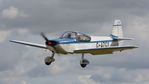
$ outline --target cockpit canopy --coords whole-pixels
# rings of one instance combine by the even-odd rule
[[[62,39],[65,38],[71,38],[69,39],[73,38],[71,39],[76,39],[77,42],[88,42],[92,39],[91,38],[90,36],[77,32],[70,31],[66,32],[63,34],[62,35],[60,38]]]

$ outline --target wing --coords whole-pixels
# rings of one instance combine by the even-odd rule
[[[41,48],[46,49],[48,48],[44,45],[33,43],[23,41],[11,40],[9,41],[15,43],[19,44],[31,46]]]
[[[121,47],[114,47],[100,48],[87,49],[77,50],[73,52],[76,53],[89,53],[93,55],[106,54],[111,54],[116,51],[121,51],[131,49],[136,48],[138,47],[132,46],[123,46]]]

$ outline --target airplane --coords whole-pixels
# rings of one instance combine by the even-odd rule
[[[124,38],[123,36],[122,25],[121,20],[115,20],[114,23],[112,31],[112,34],[108,36],[89,36],[89,35],[78,32],[72,31],[68,31],[63,33],[59,38],[55,39],[49,40],[44,33],[41,33],[41,35],[44,39],[45,41],[45,45],[28,42],[24,41],[14,40],[10,40],[10,42],[21,44],[34,47],[50,50],[52,53],[52,55],[45,58],[44,61],[46,65],[50,65],[51,63],[55,61],[54,55],[57,54],[65,54],[63,55],[70,54],[81,54],[80,66],[83,68],[84,68],[90,63],[86,58],[85,60],[84,54],[100,55],[109,54],[113,54],[115,52],[120,51],[120,52],[125,50],[137,48],[139,47],[128,45],[122,46],[121,43],[121,41],[126,40],[133,40],[130,38]]]

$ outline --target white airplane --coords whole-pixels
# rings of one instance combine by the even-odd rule
[[[120,41],[127,40],[132,40],[129,38],[125,38],[123,37],[122,24],[120,20],[115,20],[113,27],[112,34],[108,36],[90,36],[82,33],[71,31],[65,32],[62,36],[58,38],[53,40],[49,40],[42,32],[41,35],[45,40],[45,45],[37,44],[23,41],[11,40],[9,41],[11,42],[26,45],[41,48],[49,50],[52,52],[52,56],[49,56],[44,59],[46,65],[49,65],[56,60],[54,58],[55,53],[60,54],[82,54],[82,59],[81,57],[80,64],[82,68],[85,68],[89,63],[89,61],[88,60],[84,58],[84,54],[100,55],[107,54],[112,54],[117,51],[121,51],[120,52],[124,50],[138,48],[135,46],[122,46],[120,45]]]

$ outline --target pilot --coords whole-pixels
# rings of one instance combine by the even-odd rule
[[[67,38],[71,38],[71,34],[68,34]]]

